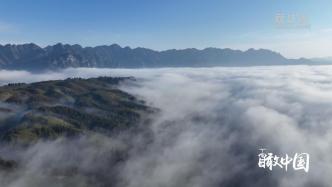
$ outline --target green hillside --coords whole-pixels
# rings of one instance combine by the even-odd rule
[[[16,143],[31,143],[41,139],[53,139],[63,136],[73,136],[86,133],[112,133],[120,131],[123,129],[133,128],[147,116],[153,110],[137,99],[133,96],[118,89],[117,86],[122,81],[128,80],[134,78],[120,78],[101,77],[97,78],[85,79],[78,78],[62,80],[40,82],[36,83],[28,84],[15,83],[0,87],[0,141]]]

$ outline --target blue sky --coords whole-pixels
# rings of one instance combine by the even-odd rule
[[[291,58],[304,57],[311,57],[332,56],[332,0],[326,0],[184,0],[61,0],[1,0],[0,5],[0,44],[32,42],[44,46],[54,44],[59,42],[73,44],[77,43],[85,46],[108,45],[116,42],[122,46],[138,47],[138,46],[161,50],[173,48],[189,48],[193,47],[201,49],[207,47],[231,48],[245,50],[249,48],[267,48],[280,52],[284,55]]]

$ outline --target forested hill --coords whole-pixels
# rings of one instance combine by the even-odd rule
[[[67,137],[90,133],[112,133],[118,131],[134,128],[154,110],[144,104],[144,102],[138,100],[133,96],[118,89],[117,86],[121,81],[126,81],[134,78],[122,78],[100,77],[99,78],[81,79],[80,78],[41,82],[26,84],[16,83],[0,87],[0,142],[16,142],[29,143],[44,139],[48,140],[55,139],[59,137]]]

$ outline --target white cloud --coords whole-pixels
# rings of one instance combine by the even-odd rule
[[[281,187],[330,186],[330,177],[332,173],[332,163],[330,158],[332,138],[332,104],[330,94],[332,90],[332,66],[281,66],[277,67],[215,68],[186,68],[144,69],[135,70],[125,69],[91,69],[87,68],[69,69],[56,73],[32,74],[25,72],[1,71],[1,82],[33,81],[82,76],[86,77],[105,76],[135,76],[139,80],[134,83],[121,85],[122,89],[143,99],[153,106],[161,109],[161,113],[154,118],[152,126],[146,128],[152,135],[152,139],[147,140],[139,134],[124,134],[118,137],[92,137],[73,141],[61,140],[51,143],[40,143],[22,154],[25,165],[21,173],[17,173],[6,180],[8,186],[40,186],[47,184],[52,186],[54,178],[50,177],[47,169],[76,168],[80,171],[102,175],[97,182],[92,180],[89,175],[75,174],[69,178],[62,179],[60,183],[66,185],[72,182],[83,185],[91,182],[110,184],[111,180],[119,186],[135,187],[140,186],[212,186],[276,186]],[[310,170],[308,174],[290,171],[286,173],[277,169],[268,173],[257,167],[257,157],[258,149],[263,147],[281,154],[299,152],[307,152],[311,154]],[[117,150],[128,151],[125,161],[116,166],[110,157]]]

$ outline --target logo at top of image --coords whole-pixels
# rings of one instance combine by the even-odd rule
[[[303,14],[287,13],[277,13],[275,16],[275,22],[276,28],[283,29],[310,29],[311,25],[310,24],[309,17]]]

